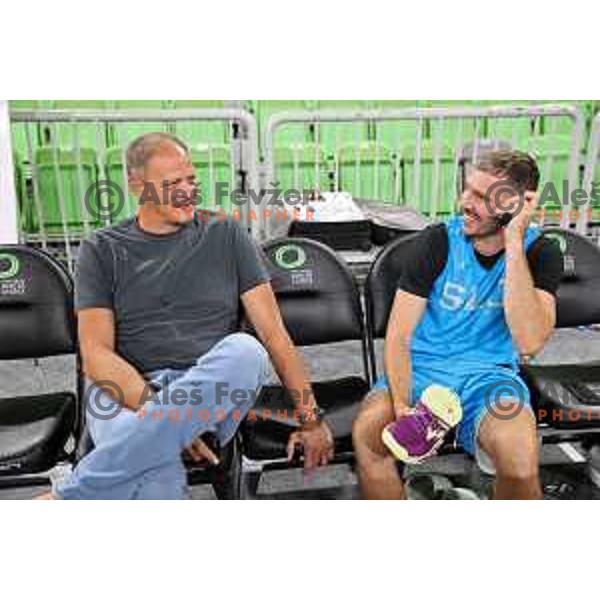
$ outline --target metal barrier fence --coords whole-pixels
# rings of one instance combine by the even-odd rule
[[[595,118],[593,122],[586,154],[586,159],[583,176],[583,188],[588,199],[598,199],[598,205],[600,205],[600,112]],[[586,220],[579,230],[582,233],[587,233],[590,226],[595,225],[600,225],[600,209],[595,213],[590,214],[586,210]]]
[[[256,149],[258,145],[255,118],[245,110],[233,108],[211,109],[43,110],[13,110],[11,115],[21,242],[38,243],[45,249],[55,241],[63,244],[69,269],[73,269],[73,245],[94,228],[134,215],[137,202],[129,195],[125,156],[127,145],[135,137],[148,131],[168,131],[176,134],[189,145],[193,163],[200,172],[202,207],[232,210],[231,193],[237,188],[243,190],[258,186]],[[223,195],[224,199],[215,197],[218,183],[229,184]],[[118,200],[118,210],[114,210],[114,194],[122,194]],[[109,204],[102,204],[101,194],[109,194]],[[247,209],[247,205],[238,206],[243,215]],[[258,224],[250,222],[257,234]]]
[[[90,186],[101,181],[115,182],[125,191],[126,203],[122,217],[134,213],[135,201],[128,197],[124,150],[134,135],[158,129],[177,133],[192,149],[192,156],[203,184],[204,206],[215,207],[214,197],[210,202],[216,182],[230,183],[228,191],[254,189],[255,197],[238,208],[243,213],[264,203],[255,199],[274,185],[283,190],[313,188],[348,191],[357,197],[411,206],[434,219],[447,217],[455,212],[455,199],[463,184],[465,167],[489,147],[509,146],[532,152],[539,158],[543,182],[553,182],[560,196],[566,180],[569,193],[580,185],[580,168],[583,164],[584,118],[577,107],[560,105],[496,106],[455,106],[366,110],[314,110],[273,113],[262,130],[262,169],[258,162],[259,143],[254,115],[242,109],[224,108],[89,110],[13,110],[11,114],[21,241],[41,244],[62,243],[72,268],[72,244],[92,229],[107,222],[90,213],[83,199]],[[599,128],[597,119],[586,165],[584,187],[590,191],[594,174]],[[569,227],[569,206],[553,206],[546,219]],[[260,215],[247,221],[255,236],[268,236],[270,223]],[[578,231],[587,231],[587,201],[576,224]],[[227,198],[221,208],[234,208]]]
[[[506,106],[469,106],[367,110],[332,110],[288,111],[272,115],[267,122],[262,139],[264,161],[263,182],[279,181],[282,188],[304,186],[347,191],[358,197],[412,206],[435,219],[455,212],[455,200],[462,186],[465,165],[474,162],[484,149],[507,146],[536,154],[542,173],[542,184],[553,182],[558,195],[562,194],[564,180],[570,191],[579,187],[585,129],[584,116],[576,106],[548,105]],[[569,211],[553,205],[546,220],[560,223],[564,227],[569,225]]]

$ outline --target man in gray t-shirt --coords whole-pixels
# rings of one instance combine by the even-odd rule
[[[109,498],[181,498],[186,480],[180,453],[186,449],[194,459],[218,460],[199,437],[209,431],[223,444],[228,443],[249,411],[265,378],[270,358],[280,378],[297,402],[298,430],[290,436],[289,449],[302,445],[307,469],[327,463],[333,453],[333,439],[313,396],[306,370],[282,322],[261,251],[240,223],[219,213],[195,212],[197,181],[187,147],[174,136],[156,132],[138,137],[128,148],[127,161],[130,191],[141,200],[136,218],[97,231],[81,243],[78,259],[76,281],[76,306],[83,368],[89,383],[86,402],[104,407],[104,415],[88,409],[89,427],[95,446],[66,480],[55,486],[54,497],[66,499]],[[259,340],[238,330],[243,312],[256,331]],[[148,189],[168,192],[168,203],[154,202]],[[106,407],[114,406],[114,415],[106,416]]]
[[[225,336],[238,330],[240,318],[240,295],[270,280],[261,251],[239,223],[230,219],[218,221],[214,213],[202,218],[198,216],[171,234],[156,235],[142,229],[135,218],[113,227],[98,230],[81,244],[77,266],[75,310],[104,307],[115,312],[117,353],[143,373],[165,368],[183,369],[191,367],[197,359]]]

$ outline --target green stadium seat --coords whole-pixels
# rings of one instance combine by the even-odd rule
[[[549,116],[541,118],[541,125],[540,132],[544,135],[569,135],[573,132],[574,123],[571,118],[566,116],[562,117],[553,117]],[[589,103],[591,101],[567,100],[547,100],[539,102],[542,104],[554,104],[571,106],[575,106],[581,109],[586,123],[586,134],[582,141],[582,149],[587,143],[587,135],[589,132],[589,125],[591,121],[589,113],[592,108]]]
[[[514,117],[487,117],[485,120],[484,136],[489,139],[503,140],[509,143],[511,147],[518,148],[525,147],[532,135],[540,134],[540,118]],[[487,108],[492,106],[505,107],[525,107],[531,104],[537,104],[536,102],[519,100],[490,100],[488,101],[477,101],[477,104]]]
[[[27,138],[27,124],[22,122],[11,122],[11,133],[13,150],[18,153],[19,159],[29,163],[29,150]],[[28,110],[36,110],[40,108],[38,100],[11,100],[9,103],[9,109]],[[38,123],[32,123],[29,127],[32,153],[41,145],[41,138],[40,127]]]
[[[44,228],[47,233],[61,234],[63,230],[63,217],[60,204],[59,191],[61,191],[64,203],[64,222],[71,233],[79,233],[83,231],[85,221],[91,226],[97,226],[101,223],[88,212],[84,202],[86,191],[97,179],[96,155],[91,149],[80,149],[80,162],[75,151],[49,148],[41,148],[36,152],[34,169],[37,173],[38,189]],[[32,218],[31,223],[32,233],[40,230],[39,216],[34,202],[32,209]]]
[[[171,123],[161,122],[136,122],[114,123],[109,125],[109,146],[104,157],[104,164],[108,171],[106,176],[111,180],[122,182],[122,156],[129,143],[141,135],[152,132],[170,132],[172,128]],[[117,100],[111,102],[111,108],[115,110],[126,110],[141,109],[156,110],[172,108],[170,101]],[[125,217],[135,209],[126,201]],[[123,185],[121,189],[126,189]]]
[[[600,101],[594,100],[587,100],[585,101],[580,101],[580,105],[583,111],[585,120],[585,144],[587,144],[590,135],[592,130],[594,117],[600,108]]]
[[[331,165],[322,148],[317,149],[316,144],[304,144],[300,145],[276,148],[274,154],[275,181],[279,183],[278,187],[284,191],[294,189],[301,192],[317,188],[323,191],[328,191],[331,187]]]
[[[139,122],[113,123],[110,128],[110,146],[117,147],[121,145],[126,145],[137,137],[146,133],[159,131],[164,132],[173,130],[171,123],[159,121],[153,122]],[[172,108],[170,101],[152,100],[115,100],[113,103],[113,108],[119,110],[141,109],[156,110]]]
[[[385,121],[375,122],[373,125],[374,132],[373,137],[383,143],[395,153],[400,154],[402,147],[406,145],[413,145],[416,143],[418,128],[418,120],[407,120],[405,121]],[[420,108],[423,102],[412,100],[373,100],[369,101],[372,108],[384,110],[389,109],[401,109]],[[423,130],[422,135],[424,139],[427,135],[425,121],[423,121]]]
[[[424,119],[422,123],[422,144],[419,194],[414,190],[415,150],[418,128],[417,120],[390,122],[297,123],[281,126],[274,141],[275,180],[282,189],[340,189],[358,197],[372,198],[386,202],[411,204],[425,213],[442,216],[453,213],[460,171],[455,158],[460,147],[472,143],[476,136],[481,140],[502,140],[514,147],[537,155],[542,173],[542,182],[551,181],[562,199],[562,181],[567,179],[571,146],[572,121],[568,117],[520,118]],[[216,209],[215,185],[217,181],[230,184],[221,207],[229,211],[236,207],[229,200],[238,179],[232,159],[232,128],[227,122],[169,122],[113,124],[101,123],[34,123],[29,126],[34,164],[29,165],[25,123],[11,123],[11,129],[15,159],[15,180],[19,204],[21,228],[30,233],[40,229],[40,219],[33,200],[31,169],[38,175],[37,188],[43,206],[41,218],[48,232],[60,234],[63,228],[58,199],[59,182],[63,189],[66,224],[72,233],[83,228],[85,219],[92,227],[103,223],[84,213],[83,196],[92,181],[106,177],[126,189],[122,155],[128,143],[137,136],[150,131],[169,131],[177,134],[192,148],[192,158],[201,182],[202,207]],[[423,107],[524,106],[534,104],[566,104],[579,106],[585,114],[587,130],[581,145],[587,145],[591,120],[600,105],[600,101],[515,101],[305,100],[246,100],[244,105],[256,115],[261,145],[266,123],[274,113],[292,110],[354,110]],[[114,101],[40,100],[10,101],[10,109],[102,109],[223,108],[226,102],[221,100]],[[434,169],[433,158],[434,146],[442,146],[438,195],[432,190]],[[122,216],[133,215],[137,207],[130,197]],[[81,161],[78,168],[75,143],[77,131]],[[600,164],[595,173],[596,180],[600,180]]]
[[[571,152],[571,135],[545,135],[532,138],[528,151],[536,157],[541,173],[539,191],[541,195],[547,182],[553,183],[559,198],[561,202],[563,198],[563,181],[568,180],[569,174],[569,163]],[[544,206],[549,210],[560,208],[564,208],[564,205],[554,203],[549,199]],[[577,185],[581,185],[581,180],[578,178]]]
[[[342,191],[349,192],[354,198],[374,199],[392,203],[399,203],[401,196],[401,184],[398,164],[388,147],[372,142],[364,142],[358,146],[352,145],[342,147],[339,152],[337,160],[338,170],[338,188]]]
[[[125,150],[120,148],[112,148],[107,152],[106,159],[106,175],[109,180],[116,183],[120,187],[125,197],[125,202],[123,207],[119,214],[114,215],[114,221],[117,221],[135,216],[137,212],[137,201],[128,192],[127,173],[125,165],[126,164],[124,154]]]
[[[484,120],[468,117],[461,118],[455,117],[456,118],[434,119],[430,119],[426,121],[425,126],[426,138],[436,139],[436,129],[442,126],[442,137],[443,143],[456,150],[460,147],[476,138],[483,136],[485,124]],[[471,100],[457,100],[447,101],[427,100],[421,102],[421,106],[425,108],[472,108],[478,104]]]
[[[38,123],[40,139],[40,146],[46,145],[50,143],[51,136],[50,129],[50,124],[42,122]],[[41,110],[51,110],[55,108],[55,100],[37,100],[37,108]]]
[[[110,129],[108,124],[104,122],[96,123],[80,123],[76,124],[63,122],[46,123],[44,127],[47,131],[45,138],[45,144],[49,145],[56,144],[62,149],[69,149],[74,150],[76,146],[76,135],[78,138],[78,142],[80,148],[93,148],[106,147],[110,140]],[[81,109],[86,110],[107,110],[111,108],[111,101],[99,100],[55,100],[52,105],[52,109],[71,110]]]
[[[341,147],[364,142],[372,138],[372,124],[366,121],[354,122],[328,122],[314,125],[314,140],[330,155],[337,153]],[[355,110],[368,110],[371,106],[368,100],[321,100],[316,102],[318,110],[338,110],[342,111]]]
[[[15,151],[13,155],[14,175],[15,189],[17,200],[19,219],[19,230],[26,232],[31,230],[31,207],[26,195],[26,183],[24,174],[22,157]]]
[[[230,142],[231,136],[231,125],[223,121],[179,121],[174,124],[174,131],[190,148],[199,147],[211,143],[222,144]],[[176,109],[194,108],[192,109],[224,108],[224,101],[220,100],[175,100],[172,106]]]
[[[264,133],[268,119],[273,114],[286,111],[299,111],[314,110],[316,106],[314,101],[306,100],[259,100],[249,106],[250,109],[255,111],[258,124],[259,144],[262,150],[264,138]],[[313,142],[312,126],[308,123],[290,123],[284,124],[276,130],[275,134],[274,147],[280,147],[302,145]]]
[[[442,144],[440,148],[438,189],[436,194],[433,189],[435,172],[435,147],[433,141],[426,140],[421,144],[419,188],[418,195],[415,188],[416,145],[403,147],[402,159],[404,190],[404,198],[406,203],[425,214],[438,217],[447,216],[454,213],[458,191],[457,184],[458,170],[456,156],[452,147],[447,144]]]
[[[15,188],[19,211],[19,223],[21,231],[31,231],[31,208],[26,196],[27,187],[26,183],[25,166],[30,164],[30,160],[24,158],[29,156],[29,143],[27,139],[27,128],[29,128],[29,135],[32,154],[39,148],[41,142],[39,125],[35,122],[28,127],[26,123],[18,122],[11,122],[11,135],[13,150],[13,157]],[[32,100],[11,100],[9,103],[9,110],[13,109],[24,110],[34,110],[38,109],[38,101]]]
[[[231,203],[231,195],[236,188],[236,176],[232,159],[232,152],[230,144],[216,144],[195,147],[191,152],[192,162],[197,172],[197,176],[200,183],[200,196],[198,205],[199,209],[217,210],[222,209],[228,212],[241,207]],[[221,184],[223,192],[219,202],[217,184]]]

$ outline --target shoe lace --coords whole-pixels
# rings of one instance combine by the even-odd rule
[[[446,435],[450,428],[442,421],[425,410],[418,410],[414,413],[414,417],[423,435],[427,435],[429,432],[439,439],[443,438]]]

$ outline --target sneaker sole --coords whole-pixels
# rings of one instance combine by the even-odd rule
[[[421,402],[428,407],[431,412],[439,419],[452,428],[456,427],[462,418],[463,414],[459,396],[452,389],[437,385],[432,385],[425,389],[421,397]]]

